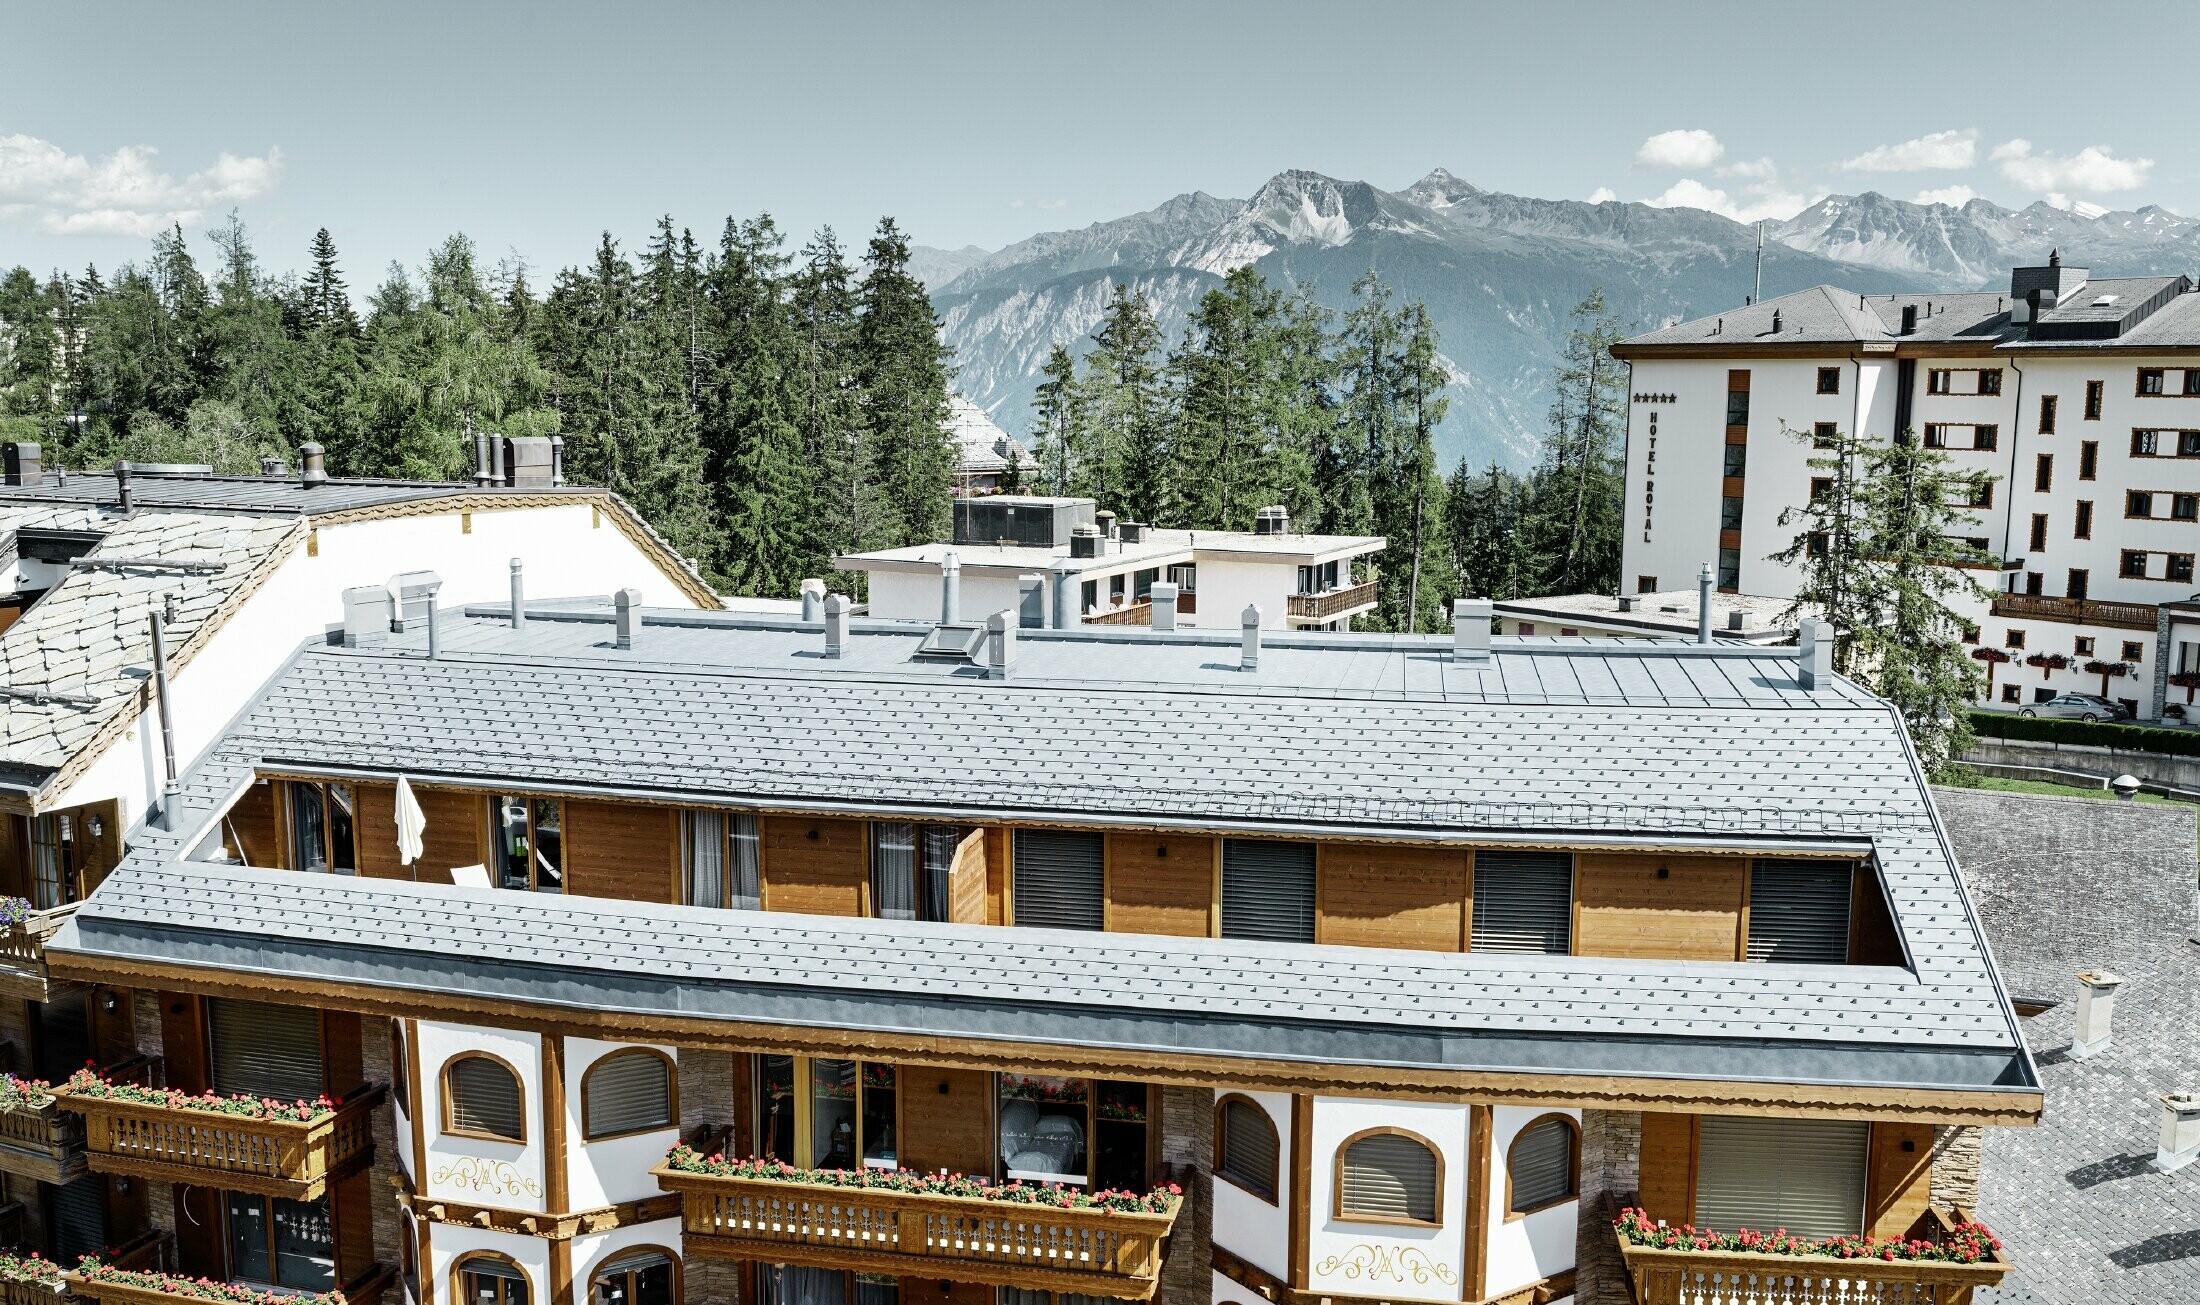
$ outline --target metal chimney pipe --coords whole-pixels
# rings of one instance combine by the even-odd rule
[[[825,653],[826,658],[838,659],[845,656],[849,638],[850,619],[849,614],[850,600],[842,594],[829,594],[824,603]]]
[[[562,487],[566,482],[563,464],[564,442],[562,435],[553,434],[550,438],[551,464],[551,483],[553,487]]]
[[[955,550],[948,549],[943,556],[941,564],[941,602],[940,623],[951,624],[958,620],[960,601],[960,562]]]
[[[1256,604],[1249,604],[1241,613],[1241,670],[1250,672],[1258,669],[1261,646],[1261,630],[1263,615],[1260,607]]]
[[[1712,643],[1712,596],[1715,584],[1715,572],[1711,562],[1704,562],[1701,568],[1698,582],[1699,602],[1697,641],[1700,645]]]
[[[525,617],[525,601],[521,558],[512,558],[509,563],[510,571],[510,625],[514,630],[522,628]]]
[[[1078,577],[1079,571],[1069,566],[1066,561],[1059,561],[1050,566],[1050,580],[1053,596],[1051,628],[1062,629],[1075,628],[1079,623]]]
[[[170,698],[170,689],[162,615],[156,611],[148,614],[156,702],[161,733],[165,775],[161,808],[161,822],[163,829],[176,829],[181,787],[177,768]]]
[[[128,516],[133,510],[130,477],[131,472],[130,465],[126,460],[118,460],[115,466],[118,499],[121,512]]]
[[[630,587],[618,590],[614,597],[616,631],[615,646],[621,649],[632,649],[635,645],[635,638],[642,621],[642,592],[637,588]]]
[[[826,593],[826,583],[820,578],[807,578],[802,581],[801,590],[801,613],[803,622],[814,622],[822,620]]]
[[[474,431],[470,433],[474,444],[476,461],[474,480],[477,487],[484,487],[495,483],[490,464],[490,436],[485,432]],[[468,424],[470,430],[470,418]]]
[[[325,448],[317,442],[308,441],[298,446],[301,465],[301,483],[305,488],[325,484],[329,478],[325,468]]]

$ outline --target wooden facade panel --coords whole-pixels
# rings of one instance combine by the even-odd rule
[[[950,920],[959,923],[987,923],[988,861],[988,838],[984,830],[970,830],[958,846],[949,876]]]
[[[569,799],[564,802],[564,842],[566,890],[578,895],[675,904],[681,897],[676,808]]]
[[[124,831],[119,799],[107,799],[70,809],[83,845],[78,853],[77,869],[81,896],[89,896],[121,861],[124,853]],[[89,832],[94,821],[100,826],[97,835]]]
[[[1879,1121],[1872,1125],[1867,1175],[1865,1232],[1877,1236],[1906,1236],[1929,1207],[1931,1164],[1936,1129],[1931,1125]]]
[[[986,858],[986,924],[1003,925],[1009,917],[1007,912],[1012,844],[1012,830],[1006,826],[991,826],[984,830]]]
[[[354,786],[355,820],[355,842],[359,872],[362,877],[410,880],[414,877],[413,867],[401,863],[396,839],[395,788],[393,784],[360,783]]]
[[[31,883],[28,817],[12,813],[0,813],[0,894],[25,898],[31,897]]]
[[[333,1097],[359,1086],[365,1078],[362,1018],[354,1011],[322,1010],[321,1015],[321,1037],[323,1061],[323,1090]]]
[[[337,1280],[341,1283],[352,1282],[374,1268],[373,1222],[374,1176],[372,1170],[361,1170],[336,1181],[332,1186],[330,1202],[334,1234]]]
[[[1457,848],[1343,844],[1322,846],[1319,853],[1316,939],[1323,944],[1457,951],[1466,949],[1470,903],[1469,853]]]
[[[1852,964],[1901,966],[1906,964],[1904,952],[1876,872],[1870,865],[1862,865],[1856,872],[1852,899],[1850,949],[1849,959]]]
[[[485,863],[486,800],[481,794],[415,785],[411,786],[424,818],[422,856],[414,863],[414,878],[421,882],[448,884],[452,882],[451,868]]]
[[[1106,835],[1106,927],[1109,931],[1184,936],[1210,936],[1214,909],[1216,839],[1208,837],[1170,833],[1117,832]]]
[[[286,864],[281,836],[275,781],[257,781],[247,788],[230,809],[225,818],[225,839],[248,866],[278,868]]]
[[[898,1065],[896,1087],[901,1130],[899,1164],[908,1169],[976,1174],[993,1173],[994,1147],[992,1075],[983,1071],[942,1069],[928,1066]]]
[[[210,1060],[203,999],[195,995],[164,991],[157,996],[161,1011],[162,1031],[161,1053],[166,1086],[190,1093],[204,1092],[210,1088]]]
[[[1642,1116],[1638,1185],[1640,1205],[1651,1218],[1676,1226],[1693,1221],[1699,1125],[1696,1115],[1646,1112]]]
[[[760,819],[762,909],[855,917],[864,914],[868,875],[869,837],[867,821],[767,815]]]
[[[1576,951],[1579,955],[1639,959],[1738,960],[1744,954],[1743,907],[1749,876],[1749,858],[1734,856],[1646,856],[1638,854],[1583,853],[1576,856]]]

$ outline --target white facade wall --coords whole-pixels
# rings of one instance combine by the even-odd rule
[[[1277,1201],[1271,1202],[1242,1189],[1218,1173],[1213,1181],[1213,1242],[1279,1278],[1289,1280],[1290,1178],[1298,1161],[1292,1151],[1291,1096],[1285,1093],[1244,1091],[1232,1094],[1255,1101],[1266,1113],[1277,1131],[1279,1145]]]
[[[1580,1126],[1579,1110],[1549,1111],[1500,1105],[1492,1110],[1492,1154],[1489,1168],[1490,1190],[1485,1194],[1487,1225],[1487,1295],[1495,1295],[1530,1284],[1575,1267],[1579,1201],[1569,1201],[1518,1217],[1509,1216],[1506,1209],[1507,1180],[1506,1159],[1512,1143],[1522,1128],[1550,1114],[1563,1114]]]
[[[528,1301],[545,1303],[552,1300],[549,1240],[452,1223],[437,1222],[432,1225],[430,1254],[422,1267],[423,1274],[429,1274],[435,1301],[459,1302],[453,1271],[469,1253],[486,1252],[511,1259],[528,1279]]]
[[[684,1271],[680,1219],[674,1218],[632,1225],[576,1236],[571,1243],[571,1259],[576,1301],[594,1300],[591,1284],[596,1274],[612,1260],[629,1252],[645,1248],[662,1252]],[[679,1294],[674,1299],[697,1299],[691,1294]]]
[[[508,600],[510,559],[522,559],[527,593],[540,598],[608,594],[622,587],[638,587],[648,605],[690,607],[693,601],[616,526],[586,503],[471,513],[471,531],[464,530],[459,512],[396,517],[319,527],[313,556],[302,543],[172,679],[172,706],[178,763],[184,770],[298,646],[341,620],[341,592],[348,587],[383,584],[400,572],[431,569],[443,578],[438,605]],[[149,706],[132,728],[47,805],[57,809],[120,796],[125,826],[135,822],[162,791],[162,756],[157,714]]]
[[[1316,1292],[1406,1300],[1458,1301],[1464,1287],[1470,1219],[1466,1177],[1470,1171],[1471,1107],[1446,1103],[1317,1097],[1314,1105],[1309,1193],[1309,1286]],[[1400,1129],[1416,1134],[1437,1149],[1443,1161],[1439,1226],[1426,1227],[1336,1218],[1336,1158],[1343,1143],[1354,1134],[1374,1128]]]
[[[426,1121],[426,1155],[416,1175],[416,1190],[426,1198],[540,1213],[548,1211],[541,1082],[541,1037],[533,1033],[422,1021],[417,1027],[415,1052],[420,1062],[420,1091],[416,1106]],[[447,1062],[465,1052],[485,1052],[503,1060],[520,1076],[525,1140],[517,1143],[473,1136],[449,1136],[443,1132],[442,1071]],[[444,1247],[440,1226],[434,1236],[439,1253]]]
[[[567,1087],[565,1096],[569,1199],[572,1210],[596,1208],[659,1195],[660,1190],[650,1172],[678,1140],[677,1109],[672,1113],[674,1122],[663,1129],[593,1142],[586,1141],[584,1109],[587,1070],[602,1058],[641,1045],[574,1038],[566,1040]],[[657,1047],[670,1059],[675,1052],[671,1047]]]

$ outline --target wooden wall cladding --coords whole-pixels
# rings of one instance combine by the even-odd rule
[[[1212,930],[1218,844],[1216,838],[1172,833],[1110,832],[1105,839],[1106,927],[1109,931],[1184,936],[1209,936]]]
[[[450,884],[452,867],[485,863],[486,799],[482,794],[412,785],[413,791],[424,817],[423,854],[413,865],[413,877],[420,882]],[[394,824],[390,836],[394,844]]]
[[[354,785],[355,822],[354,835],[359,872],[363,877],[410,880],[414,878],[414,867],[401,863],[397,843],[394,784],[361,783]],[[415,787],[416,800],[421,791]]]
[[[1932,1157],[1936,1129],[1931,1125],[1879,1121],[1872,1124],[1867,1175],[1865,1232],[1877,1236],[1906,1236],[1928,1209]]]
[[[276,789],[277,780],[253,782],[230,809],[225,819],[225,837],[248,866],[278,868],[286,865],[280,830]]]
[[[1699,1127],[1697,1115],[1645,1112],[1642,1116],[1638,1185],[1641,1206],[1651,1218],[1676,1226],[1693,1221]]]
[[[896,1092],[900,1133],[899,1164],[912,1170],[983,1174],[993,1172],[994,1150],[992,1075],[982,1071],[941,1069],[927,1066],[897,1065]]]
[[[13,813],[0,813],[0,892],[10,896],[30,898],[31,888],[28,817]]]
[[[973,829],[967,832],[958,846],[949,872],[950,920],[959,923],[987,923],[988,865],[988,838],[985,831]]]
[[[760,820],[762,907],[766,910],[849,916],[863,915],[867,889],[869,848],[867,821],[767,815]]]
[[[1868,864],[1860,867],[1855,876],[1852,898],[1850,952],[1849,961],[1854,964],[1903,966],[1907,961],[1876,870]]]
[[[985,922],[994,925],[1003,925],[1009,917],[1007,913],[1012,845],[1012,831],[1006,826],[991,826],[984,830],[986,861],[986,885]]]
[[[564,844],[566,891],[572,894],[674,904],[681,898],[677,813],[674,808],[568,799],[564,805]]]
[[[1637,959],[1737,960],[1743,955],[1742,912],[1749,879],[1750,858],[1739,856],[1646,856],[1639,854],[1580,853],[1576,858],[1576,954]]]
[[[1317,941],[1325,944],[1455,951],[1465,950],[1470,909],[1470,853],[1454,848],[1341,844],[1323,846],[1319,851]]]

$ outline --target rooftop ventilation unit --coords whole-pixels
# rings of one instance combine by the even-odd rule
[[[1257,535],[1279,535],[1288,534],[1290,529],[1290,518],[1288,508],[1282,505],[1270,505],[1259,509],[1256,514],[1253,531]]]
[[[913,655],[918,659],[969,661],[976,660],[984,645],[987,630],[982,623],[955,622],[938,624],[928,633]]]
[[[1104,539],[1095,526],[1081,525],[1074,530],[1069,540],[1071,558],[1090,559],[1102,556]]]

